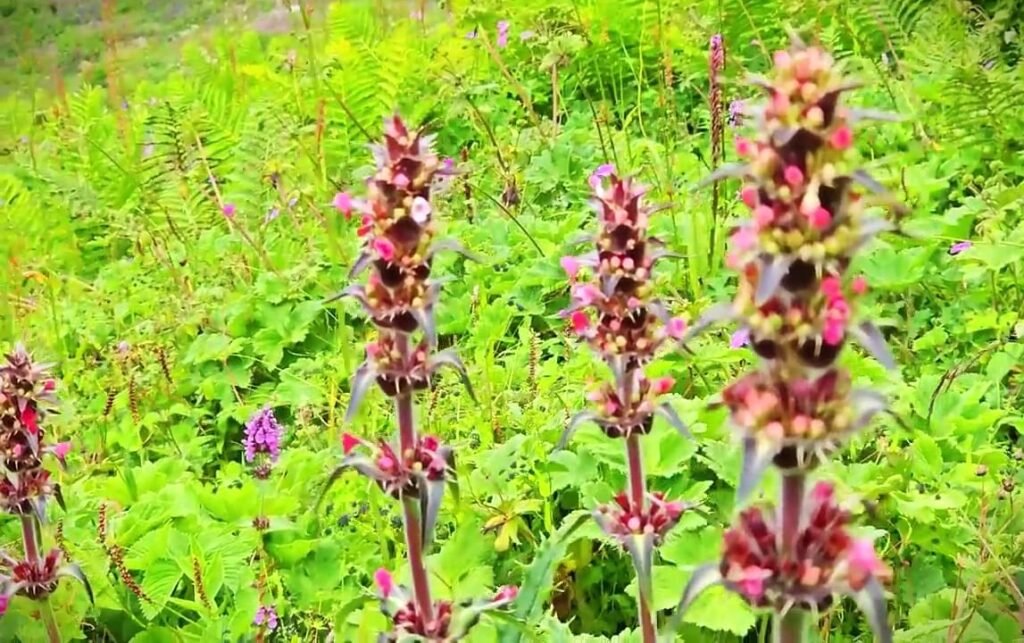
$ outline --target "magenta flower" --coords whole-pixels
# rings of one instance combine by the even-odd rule
[[[269,631],[274,631],[278,625],[278,616],[275,607],[271,605],[261,605],[257,610],[253,622],[254,626],[264,627]]]
[[[953,256],[957,255],[970,249],[974,244],[970,241],[965,240],[955,243],[950,246],[948,253]]]
[[[275,462],[278,458],[280,453],[280,442],[283,430],[277,421],[270,406],[266,406],[255,414],[246,424],[245,437],[245,458],[247,462],[253,462],[258,454],[266,454],[271,462]]]
[[[499,48],[503,48],[507,46],[508,42],[509,30],[510,23],[506,20],[502,20],[497,23],[497,36],[496,43]]]
[[[346,219],[350,218],[353,208],[353,201],[350,195],[346,192],[338,192],[333,199],[332,204],[338,211],[344,215]]]
[[[731,335],[730,342],[730,347],[736,349],[741,348],[749,344],[750,333],[748,328],[740,328]]]
[[[225,203],[222,207],[222,213],[225,218],[229,219],[233,219],[236,213],[236,206],[232,203]]]

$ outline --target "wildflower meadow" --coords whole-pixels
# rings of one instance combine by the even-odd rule
[[[1020,2],[1007,0],[817,2],[721,0],[310,0],[35,0],[0,3],[0,76],[0,642],[636,643],[1019,643],[1024,640],[1024,128]]]

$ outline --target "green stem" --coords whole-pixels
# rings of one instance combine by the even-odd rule
[[[50,643],[61,643],[62,640],[50,600],[47,598],[42,601],[41,614],[47,630],[47,633]]]
[[[804,611],[795,608],[790,610],[784,615],[775,615],[774,620],[774,634],[773,639],[774,643],[801,643],[806,640],[805,634],[806,630],[806,616]]]

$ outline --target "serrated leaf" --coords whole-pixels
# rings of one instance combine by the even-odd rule
[[[143,591],[151,601],[140,600],[140,606],[145,617],[149,620],[153,620],[162,610],[172,595],[182,575],[179,565],[173,560],[162,558],[146,566],[143,579],[140,584]]]

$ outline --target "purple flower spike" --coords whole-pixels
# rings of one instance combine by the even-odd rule
[[[497,23],[497,45],[500,49],[506,47],[508,43],[509,29],[510,23],[506,20],[502,20]]]
[[[964,240],[953,244],[949,248],[948,252],[950,255],[955,256],[972,248],[973,244],[971,241]]]
[[[265,606],[261,605],[257,610],[253,620],[253,624],[258,627],[265,627],[267,631],[274,631],[278,625],[278,616],[275,607],[271,605]]]
[[[252,416],[246,425],[245,438],[245,458],[247,462],[253,462],[259,454],[266,454],[271,463],[278,459],[280,452],[280,442],[283,431],[276,419],[271,408],[268,405]]]

